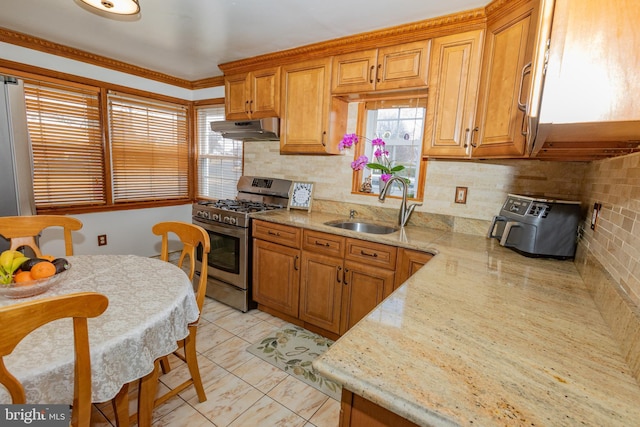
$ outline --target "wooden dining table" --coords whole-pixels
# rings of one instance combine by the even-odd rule
[[[102,315],[88,320],[92,378],[92,399],[94,403],[106,402],[115,397],[124,385],[143,378],[138,397],[143,406],[138,409],[138,424],[142,427],[151,425],[153,405],[157,382],[157,367],[155,360],[176,350],[177,342],[188,335],[188,324],[197,320],[199,315],[191,281],[181,269],[174,265],[157,259],[131,255],[84,255],[67,257],[71,267],[65,277],[44,293],[33,297],[18,299],[0,298],[0,307],[45,297],[82,292],[97,292],[109,297],[109,306]],[[27,403],[42,404],[71,404],[73,399],[73,376],[74,358],[71,319],[62,319],[44,326],[27,336],[5,360],[6,366],[22,383],[25,389]],[[11,403],[9,395],[0,386],[0,403]],[[11,325],[0,325],[5,329]]]

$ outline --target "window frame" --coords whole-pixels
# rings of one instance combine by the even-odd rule
[[[358,106],[357,110],[356,131],[356,135],[366,135],[367,125],[367,111],[365,107],[366,103],[370,101],[396,99],[394,98],[387,98],[382,97],[378,98],[369,98],[357,101]],[[420,154],[419,159],[419,172],[416,184],[416,192],[415,197],[408,197],[407,200],[422,202],[424,198],[427,169],[428,161]],[[350,193],[365,196],[373,196],[378,197],[378,193],[367,193],[360,191],[362,184],[364,173],[362,169],[358,171],[353,171],[352,180],[352,189]],[[364,145],[361,140],[359,143],[354,145],[355,146],[353,158],[355,161],[359,156],[364,155],[365,149]],[[425,110],[421,148],[420,153],[422,153],[422,147],[424,143],[426,131],[426,123],[428,112]],[[387,197],[400,199],[400,196],[389,194]],[[398,98],[407,100],[412,97]]]

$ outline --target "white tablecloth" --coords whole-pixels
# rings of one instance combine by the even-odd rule
[[[41,295],[23,299],[6,299],[0,296],[0,306],[56,295],[93,291],[106,295],[109,299],[109,306],[102,315],[88,321],[92,371],[92,402],[103,402],[112,399],[124,384],[142,377],[153,370],[154,360],[175,350],[177,341],[188,336],[187,325],[198,318],[198,310],[191,283],[185,273],[177,267],[162,260],[129,255],[91,255],[67,257],[72,266],[66,278]],[[71,404],[73,399],[73,353],[72,320],[61,319],[43,327],[31,334],[21,342],[12,354],[5,358],[6,366],[24,385],[28,403],[55,404]],[[10,396],[0,384],[0,403],[10,403]],[[1,329],[12,325],[0,325]]]

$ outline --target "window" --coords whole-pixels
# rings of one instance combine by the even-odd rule
[[[211,131],[210,122],[225,119],[224,105],[218,106],[198,107],[196,111],[197,125],[198,157],[198,188],[197,197],[209,199],[222,199],[235,198],[237,194],[237,183],[243,172],[243,142],[224,138],[218,133]]]
[[[39,208],[80,205],[100,205],[106,203],[104,175],[104,161],[99,106],[99,89],[78,86],[66,87],[50,83],[28,80],[24,81],[27,123],[31,141],[34,168],[33,185],[35,204]]]
[[[41,80],[30,76],[24,76],[27,123],[32,147],[34,183],[33,190],[37,212],[87,212],[112,209],[116,206],[157,206],[182,203],[190,201],[190,158],[188,108],[185,104],[168,102],[109,91],[104,88],[46,78]]]
[[[137,201],[177,199],[188,198],[188,182],[189,160],[187,110],[184,106],[161,102],[114,93],[109,93],[108,98],[109,122],[113,188],[113,198],[115,203]]]
[[[364,155],[373,162],[375,147],[370,143],[374,138],[382,138],[385,142],[385,148],[389,153],[389,160],[393,166],[402,165],[406,168],[397,175],[409,179],[408,197],[421,200],[423,192],[422,184],[424,173],[424,163],[422,159],[422,146],[426,108],[426,99],[368,101],[364,105],[364,109],[360,109],[363,117],[359,117],[360,128],[365,129],[366,142],[358,144],[356,156]],[[367,178],[371,179],[372,193],[379,194],[381,188],[380,171],[364,168],[357,176],[357,189],[361,186]],[[394,185],[390,190],[390,195],[401,196],[402,192],[399,185]]]

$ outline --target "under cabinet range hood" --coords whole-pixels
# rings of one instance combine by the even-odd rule
[[[225,138],[245,141],[260,140],[279,140],[280,130],[280,122],[279,118],[264,118],[266,119],[248,120],[237,120],[215,121],[210,123],[212,131],[220,133]]]

